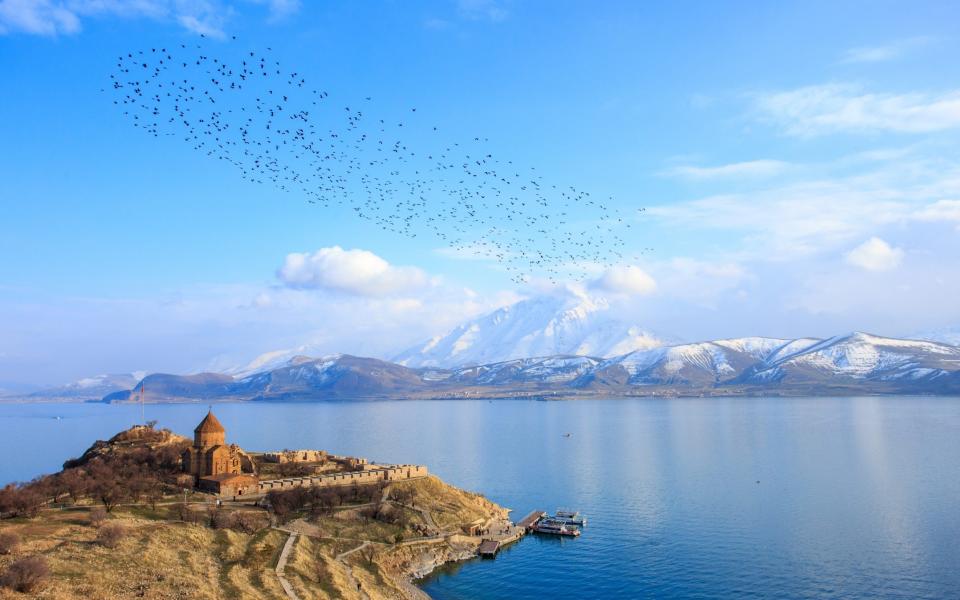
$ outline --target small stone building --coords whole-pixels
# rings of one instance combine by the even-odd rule
[[[213,493],[223,497],[232,497],[235,499],[246,495],[257,494],[259,481],[256,475],[242,473],[238,474],[225,474],[217,475],[201,478],[198,483],[198,489]]]
[[[211,410],[195,429],[193,446],[185,451],[182,457],[182,462],[184,470],[194,476],[196,486],[200,489],[224,495],[240,495],[247,489],[256,489],[257,479],[252,460],[236,445],[227,445],[225,441],[225,429]]]

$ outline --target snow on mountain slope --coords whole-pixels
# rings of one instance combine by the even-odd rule
[[[222,370],[219,372],[230,375],[239,380],[254,374],[265,372],[290,365],[295,360],[315,354],[315,348],[309,345],[304,345],[292,349],[271,351],[261,354],[245,365]],[[331,359],[340,355],[331,355]],[[326,358],[321,353],[320,358]]]
[[[756,363],[763,361],[791,342],[782,339],[750,337],[678,345],[634,352],[604,361],[597,369],[601,376],[612,374],[617,368],[622,368],[627,374],[629,383],[642,385],[687,383],[712,384],[732,379]]]
[[[960,367],[960,348],[928,341],[886,338],[865,333],[856,332],[851,334],[829,338],[793,353],[780,354],[761,368],[745,374],[744,380],[752,382],[771,382],[814,383],[838,377],[852,379],[870,379],[884,381],[909,380],[931,380],[957,371]]]
[[[582,356],[551,356],[542,358],[518,359],[492,364],[460,368],[453,371],[447,381],[467,384],[490,385],[500,385],[510,383],[568,383],[589,372],[602,361],[598,359]]]
[[[230,391],[234,395],[274,399],[293,398],[308,398],[314,395],[339,396],[357,396],[389,394],[419,389],[425,386],[425,380],[415,371],[399,365],[376,359],[342,355],[334,355],[317,359],[301,356],[291,359],[285,366],[252,374],[238,381]]]
[[[640,349],[660,346],[661,342],[653,334],[618,320],[610,314],[610,306],[605,299],[580,295],[570,296],[543,296],[531,298],[497,310],[459,326],[447,334],[402,352],[393,359],[396,363],[412,367],[453,367],[495,363],[521,358],[562,355],[573,355],[607,357]]]
[[[147,373],[139,370],[138,372],[126,374],[104,374],[80,379],[72,383],[61,386],[39,390],[26,395],[35,399],[53,399],[57,398],[82,400],[89,399],[98,399],[110,393],[133,388]]]

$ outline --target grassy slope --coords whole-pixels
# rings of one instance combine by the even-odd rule
[[[86,511],[46,511],[36,518],[0,521],[0,531],[16,531],[24,542],[12,556],[0,556],[0,570],[18,557],[37,554],[46,556],[53,574],[44,590],[30,597],[69,600],[105,600],[118,598],[175,599],[224,599],[285,598],[273,569],[288,534],[271,528],[252,535],[157,519],[165,512],[124,508],[111,517],[128,528],[128,534],[114,550],[95,543],[96,529],[88,524]],[[408,540],[417,534],[412,530],[365,519],[353,508],[334,515],[321,517],[303,525],[306,533],[298,539],[287,565],[287,576],[303,600],[335,598],[411,598],[419,594],[404,579],[417,566],[459,557],[470,549],[452,548],[444,542],[398,545],[391,543],[398,532]],[[502,508],[477,495],[448,486],[433,476],[423,479],[394,483],[387,489],[411,489],[410,523],[424,523],[423,510],[437,526],[452,532],[475,519],[505,515]],[[340,554],[360,545],[363,540],[370,540],[369,551],[352,553],[338,560]],[[21,599],[27,596],[0,589],[0,599]],[[358,580],[364,588],[364,597],[355,589]]]

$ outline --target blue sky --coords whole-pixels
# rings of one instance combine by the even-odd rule
[[[344,210],[322,210],[291,193],[246,183],[228,166],[197,153],[177,139],[156,140],[129,126],[104,92],[117,55],[141,48],[196,42],[201,32],[212,52],[270,46],[278,59],[346,103],[372,96],[381,114],[400,115],[413,106],[453,139],[484,135],[499,155],[536,168],[546,180],[576,186],[606,199],[634,222],[628,238],[631,286],[607,290],[628,319],[681,340],[743,335],[829,335],[858,328],[897,336],[958,325],[960,201],[960,83],[957,72],[959,7],[954,2],[604,3],[470,0],[433,2],[357,2],[114,0],[0,0],[0,253],[0,381],[54,383],[96,373],[147,370],[185,371],[304,343],[324,349],[382,356],[501,304],[536,293],[557,293],[535,276],[529,285],[516,285],[496,262],[461,257],[427,234],[413,240],[384,232]],[[586,265],[586,287],[604,278],[603,268]],[[294,273],[290,254],[310,259]]]

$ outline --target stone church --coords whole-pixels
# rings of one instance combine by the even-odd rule
[[[201,489],[223,495],[231,495],[238,496],[255,491],[257,482],[254,464],[248,455],[237,445],[227,445],[225,439],[225,429],[211,410],[195,429],[193,446],[185,451],[182,457],[182,462],[184,470],[194,476],[196,486]]]

